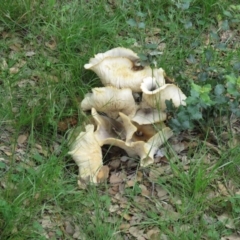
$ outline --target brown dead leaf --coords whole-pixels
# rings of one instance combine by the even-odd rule
[[[25,53],[26,58],[27,57],[31,57],[35,55],[36,53],[33,51],[29,51]]]
[[[19,72],[19,68],[15,67],[13,67],[9,69],[9,73],[11,74],[15,74]]]
[[[120,205],[115,205],[117,204],[114,205],[110,205],[109,210],[109,212],[112,212],[110,213],[118,211],[120,207],[118,206]]]
[[[222,195],[224,196],[228,196],[229,194],[227,189],[224,184],[223,184],[219,181],[217,181],[218,192]]]
[[[7,60],[3,58],[0,64],[1,69],[3,70],[7,70],[8,69],[8,65],[6,61]]]
[[[2,151],[8,156],[12,156],[13,153],[11,151],[9,147],[5,146],[0,146],[0,151]]]
[[[48,78],[53,82],[58,83],[59,81],[58,77],[54,75],[49,75]]]
[[[126,223],[123,223],[119,226],[119,230],[128,230],[130,228],[130,224]]]
[[[118,184],[122,182],[123,181],[122,178],[115,173],[112,173],[110,177],[109,182],[112,184]]]
[[[120,159],[116,159],[112,160],[109,164],[109,167],[113,170],[115,170],[119,167],[121,163]]]
[[[78,230],[74,232],[76,233],[73,234],[73,238],[76,239],[82,239],[81,236],[82,235],[80,231]]]
[[[41,224],[43,228],[49,228],[50,229],[54,227],[54,224],[51,220],[50,216],[43,216],[42,221],[41,219]]]
[[[132,218],[129,214],[125,213],[121,213],[120,211],[120,214],[125,220],[130,221]]]
[[[71,234],[69,235],[73,235],[75,231],[74,228],[69,221],[65,221],[64,224],[65,229],[66,233]]]
[[[19,135],[17,141],[18,144],[22,144],[28,139],[28,135],[26,134],[21,134],[23,135]]]
[[[164,200],[169,198],[168,193],[167,191],[160,186],[156,186],[156,189],[157,195],[159,199],[160,200]]]
[[[126,183],[126,187],[133,187],[135,185],[135,181],[131,179],[132,180],[127,181]]]
[[[143,173],[139,171],[137,173],[136,179],[138,182],[142,182],[143,178]]]
[[[136,238],[134,239],[141,240],[145,240],[146,238],[144,236],[144,231],[139,229],[140,228],[134,227],[130,227],[129,229],[129,233],[134,237]]]
[[[150,193],[146,186],[142,184],[139,185],[139,186],[141,190],[141,195],[146,196],[150,196]]]
[[[164,168],[160,167],[156,168],[157,167],[151,167],[149,174],[149,179],[151,182],[155,182],[158,181],[159,177],[164,174]]]
[[[174,149],[174,151],[177,153],[179,153],[186,149],[188,147],[186,142],[179,142],[170,146]]]
[[[240,235],[237,234],[233,234],[228,236],[222,237],[221,236],[221,240],[240,240]]]
[[[146,234],[148,240],[159,240],[160,238],[160,230],[158,228],[154,228],[150,230],[149,230]]]
[[[54,38],[53,37],[50,41],[46,42],[45,41],[45,46],[51,49],[51,50],[55,50],[56,48],[57,43],[56,42]]]
[[[99,183],[103,182],[108,178],[109,174],[109,167],[107,166],[102,166],[100,170],[99,171],[98,175],[97,176],[97,182]]]
[[[17,52],[19,52],[21,49],[21,44],[17,43],[10,45],[9,48],[14,51]]]
[[[64,132],[69,129],[69,128],[77,125],[78,121],[78,120],[77,116],[72,116],[74,117],[69,117],[64,119],[64,120],[59,122],[58,125],[58,130],[62,132]]]
[[[226,213],[223,214],[219,216],[217,216],[217,219],[224,224],[227,228],[232,229],[236,229],[236,227],[234,223],[234,220]]]

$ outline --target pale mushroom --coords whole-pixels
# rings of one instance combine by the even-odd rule
[[[92,89],[92,93],[86,93],[85,97],[81,103],[81,107],[84,111],[93,109],[94,108],[99,112],[103,112],[107,114],[107,116],[111,117],[112,118],[117,118],[119,114],[119,112],[122,112],[127,115],[131,117],[135,115],[137,108],[137,106],[134,99],[132,94],[132,90],[128,88],[120,89],[114,87],[108,86],[109,87],[104,87],[96,88]]]
[[[139,68],[135,65],[139,58],[136,53],[128,49],[122,48],[116,48],[109,51],[95,55],[95,58],[90,59],[89,63],[84,65],[85,69],[89,69],[93,71],[97,74],[101,81],[104,86],[114,86],[118,88],[130,88],[134,92],[141,92],[140,86],[144,78],[149,77],[155,77],[160,85],[165,84],[164,73],[163,69],[153,69],[149,66],[141,67]]]
[[[137,129],[134,133],[131,140],[134,142],[138,141],[142,141],[146,142],[152,137],[159,131],[165,127],[165,124],[161,122],[152,124],[147,124],[141,125],[135,122],[133,122],[134,125]]]
[[[96,130],[94,133],[95,137],[99,143],[100,146],[104,145],[104,143],[105,139],[112,138],[117,138],[115,139],[122,138],[120,139],[124,138],[125,140],[125,130],[123,124],[113,119],[106,116],[101,115],[97,113],[96,109],[92,108],[91,113],[96,125]]]
[[[124,127],[126,136],[125,141],[126,142],[130,142],[132,139],[133,135],[137,130],[137,129],[132,123],[129,117],[122,113],[119,113],[121,119]]]
[[[106,145],[110,145],[119,147],[126,151],[129,156],[134,157],[132,156],[137,156],[137,153],[133,150],[131,146],[127,146],[125,140],[129,142],[133,135],[136,130],[136,128],[130,121],[127,116],[122,113],[119,113],[122,122],[117,121],[101,115],[97,113],[97,112],[93,107],[92,111],[92,115],[94,119],[97,126],[97,128],[95,132],[94,133],[95,138],[99,144],[101,146]]]
[[[138,110],[137,111],[135,115],[131,120],[137,123],[142,125],[143,124],[151,124],[165,121],[167,117],[166,113],[162,111],[151,107],[146,107],[148,108],[141,108]]]
[[[186,97],[179,87],[173,84],[166,84],[162,86],[161,86],[155,78],[149,77],[144,79],[142,84],[141,85],[141,89],[143,93],[143,99],[152,107],[158,109],[162,111],[166,109],[166,106],[165,101],[168,100],[172,100],[173,103],[175,107],[179,107],[181,105],[186,105],[185,101]]]
[[[73,143],[71,147],[71,150],[68,152],[72,157],[76,163],[79,168],[79,178],[90,182],[97,183],[97,176],[98,172],[103,165],[102,158],[102,154],[101,147],[95,137],[94,132],[94,125],[91,124],[87,124],[85,128],[86,131],[79,134],[76,139]]]
[[[157,133],[146,142],[142,141],[133,142],[130,144],[129,144],[140,157],[140,165],[143,167],[145,167],[153,163],[154,163],[154,156],[157,152],[160,146],[166,142],[173,134],[172,130],[170,128],[166,127]]]

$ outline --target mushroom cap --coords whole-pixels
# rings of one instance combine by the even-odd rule
[[[151,107],[156,108],[162,110],[162,111],[166,109],[165,99],[166,100],[170,100],[171,98],[175,107],[179,107],[181,105],[186,105],[185,101],[186,97],[184,93],[182,92],[180,88],[173,84],[167,84],[160,86],[158,82],[155,78],[149,77],[144,79],[142,85],[141,83],[141,88],[143,92],[143,98]]]
[[[109,86],[107,87],[93,88],[92,93],[87,93],[81,103],[81,107],[84,111],[93,109],[94,107],[97,111],[106,113],[109,117],[113,118],[117,118],[119,114],[119,112],[122,112],[127,115],[131,117],[135,115],[137,108],[137,106],[133,97],[132,90],[128,88],[120,89],[113,87]]]
[[[142,141],[146,142],[157,133],[157,132],[165,127],[165,124],[161,122],[159,123],[151,124],[147,124],[141,125],[135,122],[133,122],[134,125],[137,129],[134,133],[132,137],[132,141],[134,142],[138,141]]]
[[[97,113],[96,109],[92,108],[91,113],[94,120],[96,124],[96,130],[94,133],[95,137],[101,147],[102,146],[104,145],[104,141],[109,138],[115,138],[117,139],[123,137],[121,138],[125,138],[125,133],[124,126],[119,122],[106,116],[101,115]]]
[[[71,150],[67,153],[70,154],[78,166],[79,168],[79,177],[84,180],[91,181],[89,182],[97,183],[97,176],[98,172],[103,165],[102,158],[102,154],[101,147],[95,137],[94,132],[94,125],[91,124],[87,124],[85,128],[86,131],[79,134],[76,139],[73,143],[71,147]]]
[[[95,58],[91,58],[89,63],[84,65],[85,68],[94,71],[99,77],[101,81],[104,86],[114,86],[118,88],[131,88],[135,92],[140,92],[140,86],[144,78],[148,77],[153,76],[160,82],[165,82],[164,77],[164,72],[161,68],[159,69],[153,69],[149,66],[143,67],[139,69],[135,70],[135,62],[139,60],[139,58],[136,53],[128,49],[122,48],[116,48],[109,51],[95,55]]]
[[[164,128],[158,132],[146,142],[141,141],[133,142],[130,144],[133,148],[138,154],[139,157],[140,155],[140,165],[143,167],[145,167],[153,163],[154,163],[154,156],[157,151],[161,145],[167,141],[173,134],[172,130],[170,128],[166,127],[167,128]]]
[[[134,62],[140,59],[139,58],[137,54],[132,51],[132,50],[121,47],[117,47],[117,48],[112,49],[104,53],[99,53],[94,56],[94,58],[91,58],[88,64],[85,64],[84,67],[86,69],[90,69],[94,66],[98,64],[106,58],[109,57],[123,57],[128,59],[133,62]]]
[[[162,111],[151,107],[146,107],[148,108],[142,108],[138,109],[135,115],[131,120],[141,125],[150,124],[161,122],[165,121],[167,117],[166,113]]]

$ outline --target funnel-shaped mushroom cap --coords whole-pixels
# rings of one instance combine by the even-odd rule
[[[134,125],[137,129],[134,133],[131,140],[134,142],[138,141],[142,141],[146,142],[158,132],[162,129],[166,127],[164,123],[162,122],[151,124],[147,124],[141,125],[135,122],[133,122]]]
[[[94,125],[90,124],[86,126],[86,131],[80,133],[73,144],[72,143],[71,149],[69,153],[72,157],[78,166],[79,168],[79,177],[85,180],[89,180],[90,182],[97,183],[97,176],[98,172],[103,165],[102,160],[102,154],[101,147],[96,139],[94,135]]]
[[[109,117],[113,118],[117,118],[119,114],[119,112],[123,112],[125,114],[131,117],[135,115],[137,108],[135,101],[133,97],[131,89],[127,88],[123,89],[116,89],[118,88],[107,86],[109,87],[94,88],[91,93],[86,94],[85,97],[81,103],[81,107],[84,111],[93,109],[92,108],[92,107],[96,109],[97,111],[106,113]]]
[[[165,110],[166,108],[165,100],[169,100],[172,99],[172,101],[175,107],[177,107],[180,105],[186,105],[185,101],[186,97],[183,93],[180,88],[173,84],[166,84],[162,86],[160,86],[155,78],[149,77],[144,79],[142,85],[141,83],[141,88],[143,92],[143,98],[151,107],[156,108],[161,110]]]
[[[164,72],[161,68],[159,69],[151,69],[151,67],[147,66],[136,70],[135,62],[140,59],[137,54],[128,49],[122,48],[117,48],[109,51],[105,53],[101,53],[94,56],[96,57],[91,59],[89,63],[84,65],[85,69],[90,69],[96,73],[100,77],[101,81],[104,86],[114,86],[118,88],[128,88],[132,89],[132,91],[136,92],[140,92],[140,85],[144,78],[154,76],[160,82],[164,84],[165,83],[164,78]]]
[[[122,120],[125,131],[126,136],[125,140],[126,142],[130,142],[132,138],[134,133],[135,133],[137,129],[136,126],[134,126],[129,117],[122,113],[119,113],[121,120]]]
[[[151,124],[165,121],[167,116],[166,113],[158,109],[153,108],[149,107],[145,108],[141,108],[138,110],[137,111],[135,115],[131,120],[141,125],[144,124]]]
[[[120,112],[119,114],[120,118],[121,121],[118,121],[105,116],[99,115],[96,110],[92,107],[92,115],[97,126],[97,128],[95,132],[95,136],[97,140],[101,146],[105,144],[104,141],[109,138],[113,139],[114,138],[126,141],[127,142],[131,141],[133,135],[136,131],[137,129],[132,123],[129,117],[124,114]]]
[[[126,146],[126,141],[129,142],[137,128],[133,125],[128,117],[122,113],[119,113],[122,122],[119,122],[115,120],[98,114],[96,110],[92,107],[92,115],[96,123],[97,127],[96,132],[95,130],[94,135],[96,139],[100,146],[106,145],[110,145],[119,147],[126,151],[128,155],[132,157],[138,155],[131,146]]]
[[[92,115],[97,127],[95,133],[94,132],[95,137],[101,147],[102,146],[104,145],[104,141],[109,138],[125,138],[125,130],[123,124],[115,120],[105,116],[99,115],[96,110],[97,109],[92,108],[92,112],[91,110]]]
[[[141,166],[145,167],[153,163],[154,163],[154,156],[157,151],[162,144],[170,138],[173,134],[172,130],[169,128],[167,127],[157,133],[146,142],[140,141],[135,142],[131,143],[131,145],[136,152],[137,152],[140,157],[141,160],[140,163]]]
[[[112,49],[104,53],[100,53],[95,55],[93,59],[92,57],[87,65],[86,63],[84,66],[85,69],[90,69],[101,62],[102,61],[106,58],[109,57],[123,57],[128,59],[133,62],[134,62],[140,59],[139,58],[137,54],[132,51],[132,50],[120,47],[119,47]]]

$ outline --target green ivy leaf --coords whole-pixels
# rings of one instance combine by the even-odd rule
[[[221,95],[225,92],[225,87],[221,84],[217,84],[214,89],[215,96],[216,95],[218,96]]]
[[[127,23],[132,27],[136,27],[137,25],[136,21],[135,20],[131,18],[132,19],[127,20]]]

